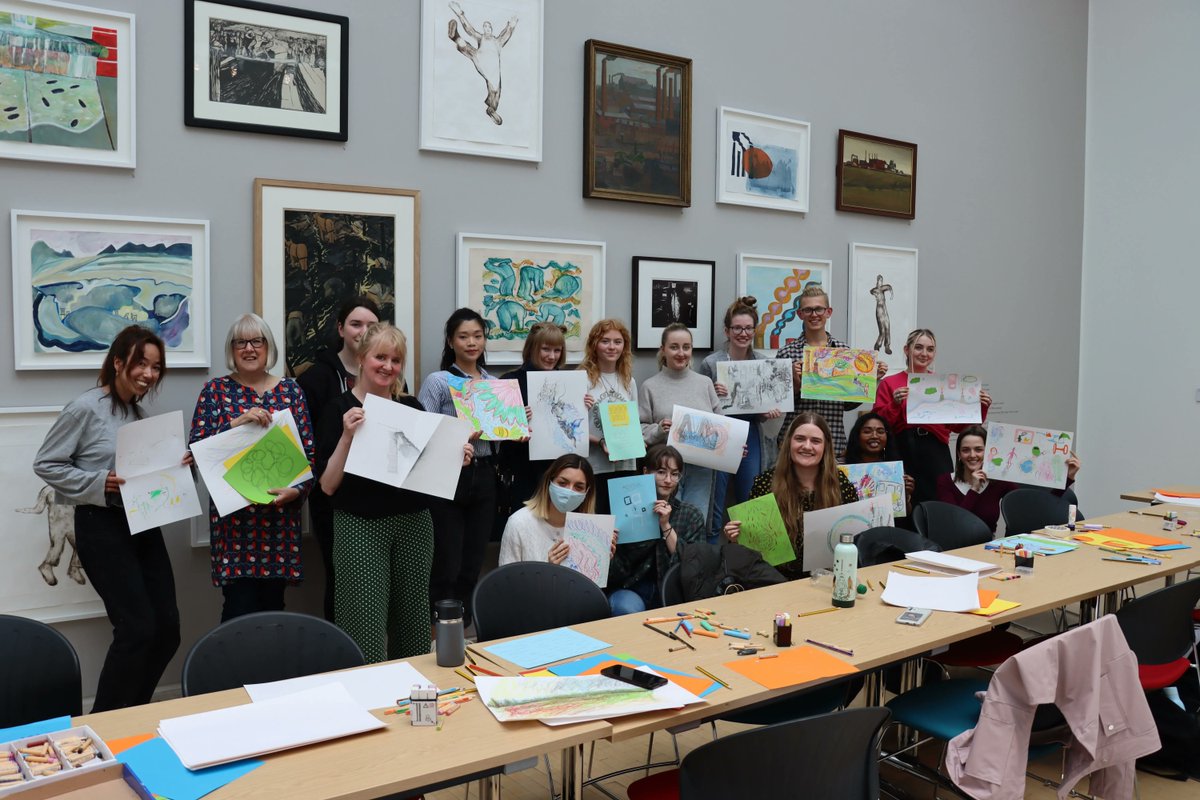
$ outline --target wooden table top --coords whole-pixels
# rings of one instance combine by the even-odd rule
[[[1155,492],[1161,490],[1170,493],[1200,495],[1200,487],[1179,485],[1170,485],[1161,487],[1139,490],[1133,490],[1122,492],[1119,497],[1124,500],[1136,502],[1151,503],[1155,502]]]

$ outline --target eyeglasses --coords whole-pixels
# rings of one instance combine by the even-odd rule
[[[735,334],[741,334],[743,335],[753,333],[755,327],[749,326],[735,326],[728,329]]]
[[[827,307],[803,307],[799,309],[799,313],[804,316],[818,316],[823,315],[830,309]]]
[[[673,471],[665,469],[656,469],[656,475],[664,479],[668,478],[675,481],[679,481],[682,477],[682,473],[678,471]]]
[[[265,337],[256,337],[254,338],[246,339],[234,338],[231,343],[234,350],[241,350],[249,347],[257,350],[263,347],[266,343]]]

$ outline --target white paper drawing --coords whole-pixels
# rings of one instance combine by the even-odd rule
[[[588,430],[584,400],[588,385],[587,372],[580,370],[532,371],[527,374],[528,397],[526,401],[533,411],[531,423],[530,458],[534,460],[548,460],[571,453],[587,457],[589,447]]]
[[[570,512],[566,516],[566,521],[563,533],[563,540],[569,547],[569,554],[563,564],[590,578],[601,588],[606,587],[613,537],[616,527],[615,517],[611,515],[587,514]]]
[[[794,411],[794,397],[792,389],[792,359],[755,359],[739,361],[721,361],[716,364],[716,383],[723,384],[728,394],[721,398],[723,410],[728,414],[755,414],[778,410],[786,413]]]
[[[1049,488],[1064,489],[1067,482],[1067,461],[1074,446],[1074,434],[1070,432],[993,422],[988,424],[988,436],[986,441],[984,466],[988,478]]]
[[[428,440],[415,464],[402,485],[404,489],[445,499],[453,499],[462,469],[464,447],[473,432],[470,423],[457,418],[440,415],[437,427]]]
[[[202,513],[190,468],[180,463],[188,448],[183,433],[183,417],[181,409],[123,425],[118,429],[115,463],[115,473],[126,481],[119,488],[131,533],[139,533],[152,528],[197,516]]]
[[[364,418],[362,424],[355,433],[345,464],[345,472],[399,488],[403,485],[437,427],[442,416],[421,411],[388,399],[368,394],[363,403]]]
[[[932,373],[909,373],[906,418],[909,424],[979,424],[982,420],[982,410],[980,396],[982,381],[977,375],[953,373],[936,374]]]
[[[857,491],[860,499],[884,496],[891,498],[894,517],[903,517],[907,514],[906,503],[906,493],[904,483],[904,466],[902,461],[893,461],[843,465],[839,465],[838,469],[844,474]]]
[[[829,508],[804,513],[804,531],[803,570],[808,571],[824,568],[831,568],[833,564],[833,550],[843,533],[857,534],[874,527],[893,526],[892,501],[891,496],[880,496]]]
[[[735,474],[741,462],[744,447],[748,437],[749,425],[747,421],[676,405],[673,408],[672,423],[668,436],[668,443],[677,449],[686,464],[693,464]]]
[[[908,333],[917,327],[917,275],[918,253],[916,249],[852,243],[850,247],[850,319],[849,323],[850,347],[877,350],[877,358],[886,362],[893,373],[907,369],[903,348]]]

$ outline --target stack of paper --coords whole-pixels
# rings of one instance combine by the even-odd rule
[[[275,428],[281,428],[290,440],[297,443],[301,440],[291,409],[283,409],[273,413],[271,425],[267,427],[256,425],[242,425],[213,435],[196,442],[190,448],[197,467],[220,516],[226,516],[249,505],[251,501],[238,492],[225,478],[236,459],[256,444]],[[297,485],[311,478],[313,473],[307,468],[290,480],[287,485]]]
[[[1187,493],[1178,493],[1156,488],[1155,493],[1155,500],[1158,502],[1200,507],[1200,495]]]
[[[907,559],[933,572],[945,575],[958,576],[966,574],[974,574],[978,576],[985,576],[1000,571],[1000,567],[994,564],[933,551],[925,550],[905,554]]]
[[[332,684],[340,684],[348,693],[357,706],[365,710],[394,706],[398,698],[406,697],[413,684],[424,686],[433,684],[407,662],[383,664],[339,672],[318,674],[267,683],[247,684],[244,688],[254,702],[263,702]]]
[[[981,606],[978,590],[978,574],[970,573],[955,577],[926,578],[889,572],[885,589],[881,597],[884,602],[897,607],[912,607],[954,612],[973,611]]]
[[[670,682],[652,691],[598,675],[581,675],[568,677],[499,677],[477,676],[476,683],[480,698],[500,722],[532,720],[539,720],[548,725],[558,725],[679,708],[688,704],[704,702],[693,694]],[[642,671],[657,675],[647,667],[638,667]]]

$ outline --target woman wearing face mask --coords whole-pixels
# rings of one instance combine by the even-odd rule
[[[520,561],[547,561],[560,565],[569,556],[569,546],[561,540],[567,512],[593,513],[595,488],[591,468],[586,459],[574,454],[566,454],[555,460],[543,476],[532,498],[509,518],[502,537],[499,558],[499,565]],[[613,544],[615,548],[616,535],[614,531]]]
[[[633,376],[633,360],[630,334],[624,323],[616,319],[604,319],[594,324],[588,336],[583,359],[579,368],[587,372],[589,385],[584,401],[588,411],[590,445],[588,457],[597,481],[596,513],[609,513],[608,480],[632,474],[637,466],[634,459],[615,461],[610,459],[603,436],[599,404],[637,401],[638,394],[637,383]]]
[[[528,387],[528,373],[532,371],[550,371],[561,369],[566,360],[565,339],[565,328],[550,322],[538,322],[531,327],[523,348],[523,363],[520,367],[505,374],[503,378],[517,380],[529,414],[532,403]],[[502,443],[499,456],[502,472],[512,477],[509,489],[509,508],[517,508],[532,496],[545,469],[549,467],[551,460],[530,461],[529,444],[523,441],[511,441]]]

